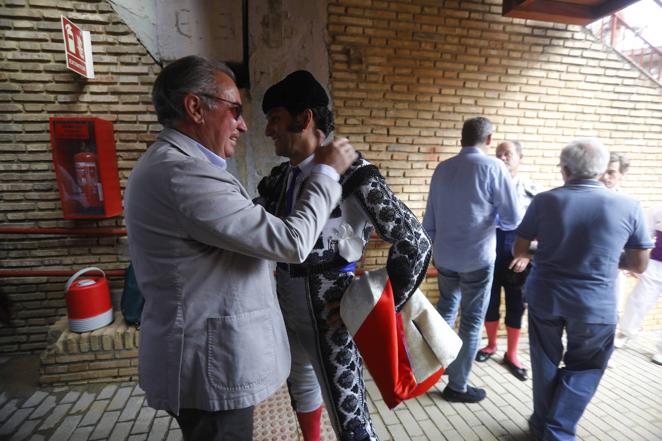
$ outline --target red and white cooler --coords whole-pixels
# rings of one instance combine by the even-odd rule
[[[104,271],[96,267],[88,267],[80,270],[70,277],[65,286],[65,296],[67,307],[69,327],[72,332],[88,332],[106,326],[114,320],[111,299],[107,280]],[[100,276],[82,276],[91,272],[98,272]]]

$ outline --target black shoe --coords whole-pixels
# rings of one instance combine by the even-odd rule
[[[526,381],[528,378],[527,370],[524,368],[518,367],[512,363],[508,357],[507,353],[505,353],[503,359],[504,364],[507,368],[515,377],[521,381]]]
[[[534,424],[533,419],[533,415],[531,415],[528,420],[529,431],[534,438],[533,439],[537,441],[542,439],[542,430],[541,430]]]
[[[493,352],[488,352],[481,350],[479,350],[476,355],[475,360],[478,362],[484,362],[488,360],[495,353]]]
[[[453,390],[446,386],[442,393],[442,397],[446,400],[450,402],[455,402],[474,403],[478,402],[482,400],[486,397],[486,393],[484,389],[477,388],[467,385],[467,389],[466,392],[458,392]]]

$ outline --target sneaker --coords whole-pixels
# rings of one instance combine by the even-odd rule
[[[656,364],[661,365],[662,365],[662,352],[657,352],[652,356],[651,361]]]
[[[442,393],[442,397],[446,400],[450,402],[455,402],[474,403],[478,402],[482,400],[486,397],[486,391],[483,389],[477,388],[467,385],[467,389],[466,392],[458,392],[453,390],[446,386]]]
[[[622,348],[626,346],[630,339],[631,338],[622,332],[618,332],[615,337],[614,342],[614,347],[618,349]]]

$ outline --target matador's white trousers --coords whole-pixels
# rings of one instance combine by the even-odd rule
[[[646,313],[654,307],[662,291],[662,262],[651,259],[645,272],[640,275],[637,283],[627,299],[624,312],[620,320],[620,331],[628,337],[633,337],[639,332]],[[658,351],[662,352],[662,338],[658,343],[657,347]]]
[[[285,322],[291,349],[292,367],[287,386],[296,412],[309,412],[317,408],[324,402],[331,423],[339,440],[354,440],[377,441],[378,439],[370,418],[363,376],[362,360],[348,331],[343,325],[323,326],[332,310],[327,307],[327,300],[334,301],[339,299],[353,277],[353,273],[335,273],[335,277],[327,278],[320,274],[303,277],[291,277],[281,269],[277,269],[276,275],[280,305]]]

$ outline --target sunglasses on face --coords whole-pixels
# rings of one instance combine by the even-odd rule
[[[230,111],[232,112],[234,119],[238,121],[242,117],[243,113],[243,106],[242,104],[212,95],[208,94],[202,94],[203,96],[223,102],[229,105]]]

